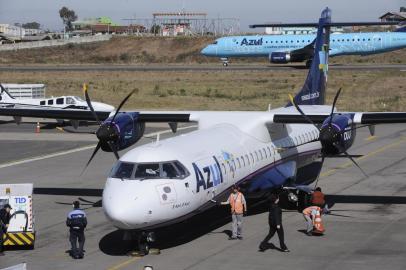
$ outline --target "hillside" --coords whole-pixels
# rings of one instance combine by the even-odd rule
[[[71,44],[64,46],[25,50],[0,52],[0,64],[104,64],[139,64],[162,63],[182,63],[186,64],[207,63],[218,63],[220,59],[214,58],[210,58],[200,55],[200,50],[208,44],[212,42],[215,38],[207,37],[170,37],[166,38],[158,37],[115,37],[109,41],[95,43],[75,45]],[[406,48],[399,51],[363,57],[355,56],[333,58],[332,63],[346,64],[349,63],[391,63],[393,64],[406,63]],[[249,63],[254,62],[267,63],[267,59],[247,58],[243,59],[232,59],[232,62],[243,63]]]

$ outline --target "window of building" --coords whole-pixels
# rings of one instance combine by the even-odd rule
[[[54,104],[54,100],[53,99],[49,99],[51,100],[48,100],[48,105],[53,105]]]

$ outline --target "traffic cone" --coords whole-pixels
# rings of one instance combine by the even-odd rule
[[[40,124],[41,123],[37,122],[35,133],[40,133]]]
[[[322,222],[320,210],[317,210],[316,213],[314,221],[314,228],[313,233],[316,234],[320,234],[320,235],[324,234],[325,230],[324,226]]]

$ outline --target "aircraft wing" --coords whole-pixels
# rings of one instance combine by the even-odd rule
[[[65,119],[83,121],[94,121],[95,119],[91,111],[84,110],[66,109],[47,109],[25,108],[19,108],[1,107],[0,105],[0,116],[23,117],[41,118],[56,119]],[[190,122],[190,113],[184,112],[141,112],[139,114],[138,121],[143,122]],[[106,112],[96,111],[97,116],[101,121],[106,120],[110,116],[111,112]]]
[[[370,125],[383,124],[406,123],[406,112],[339,112],[342,114],[347,114],[352,115],[353,123],[358,124]],[[299,113],[295,114],[279,114],[277,113],[273,115],[273,123],[296,124],[308,124],[309,122],[301,115]],[[319,114],[306,114],[306,116],[316,124],[322,124],[329,115],[329,113],[321,113]],[[336,111],[335,114],[339,114]]]

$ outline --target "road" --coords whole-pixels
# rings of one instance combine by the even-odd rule
[[[377,126],[375,138],[370,138],[366,129],[360,129],[355,144],[349,153],[364,155],[357,160],[367,174],[367,178],[345,158],[333,158],[327,160],[320,179],[320,187],[336,201],[331,215],[325,217],[326,235],[322,237],[308,237],[299,230],[306,228],[302,215],[288,210],[284,214],[284,224],[287,244],[292,252],[282,253],[274,249],[258,253],[258,245],[267,232],[267,214],[262,207],[249,205],[249,216],[244,219],[244,241],[228,241],[226,233],[230,226],[227,208],[215,209],[198,216],[189,222],[158,231],[159,245],[162,249],[161,255],[151,255],[141,258],[125,256],[130,247],[121,240],[119,232],[107,222],[100,206],[87,208],[89,226],[86,232],[86,255],[84,260],[73,260],[65,253],[69,249],[65,219],[70,207],[59,203],[69,203],[81,196],[96,203],[101,198],[94,196],[101,190],[115,158],[111,153],[99,153],[83,175],[79,175],[91,153],[95,140],[90,136],[55,132],[36,134],[29,131],[34,129],[34,124],[22,132],[17,130],[9,131],[7,125],[0,125],[0,150],[9,158],[0,160],[0,181],[18,183],[33,182],[37,190],[34,201],[36,216],[37,240],[35,250],[9,251],[0,261],[0,268],[24,262],[28,264],[28,269],[141,269],[148,264],[159,270],[206,269],[236,270],[243,269],[403,269],[406,264],[406,235],[404,231],[406,224],[406,180],[406,125]],[[74,196],[44,195],[61,188],[76,188]],[[150,139],[142,139],[140,143],[148,143]],[[169,132],[161,137],[173,136]],[[272,241],[278,246],[276,238]]]
[[[258,71],[275,70],[282,70],[305,69],[304,65],[271,65],[263,63],[265,64],[246,65],[242,64],[231,64],[227,67],[223,67],[221,64],[203,65],[162,65],[158,64],[146,65],[25,65],[4,65],[0,66],[0,71],[8,71],[29,72],[40,71],[44,72],[75,71],[245,71],[254,70]],[[359,65],[340,65],[330,65],[329,68],[333,70],[385,70],[383,69],[392,70],[406,70],[406,65],[377,64]]]

